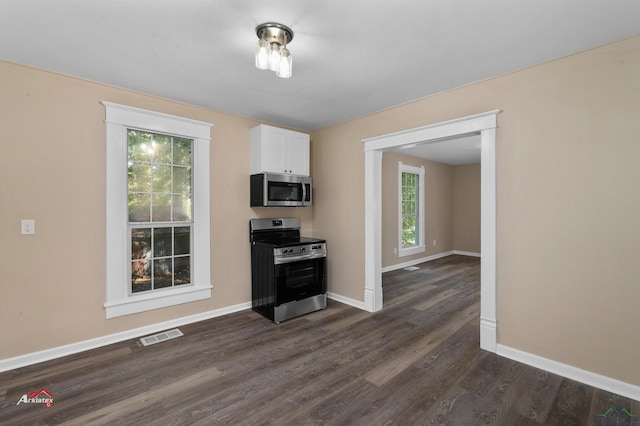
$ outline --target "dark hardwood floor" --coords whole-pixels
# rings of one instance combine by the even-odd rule
[[[145,347],[132,340],[0,374],[0,424],[23,425],[53,424],[168,425],[176,424],[285,425],[481,425],[594,425],[598,416],[613,407],[608,424],[625,419],[626,411],[640,415],[640,403],[479,350],[479,258],[451,256],[419,265],[418,271],[397,270],[383,275],[385,308],[374,315],[331,300],[327,309],[276,325],[249,310],[181,327],[184,337]],[[44,388],[54,396],[54,405],[48,408],[38,404],[17,404],[22,395]]]

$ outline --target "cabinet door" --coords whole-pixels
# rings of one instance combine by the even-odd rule
[[[310,156],[309,143],[309,136],[305,134],[291,133],[289,138],[288,149],[286,147],[284,152],[289,151],[287,155],[289,159],[289,168],[292,174],[303,175],[307,176],[310,175],[309,160]]]
[[[274,128],[265,126],[262,133],[261,150],[261,155],[262,171],[280,173],[289,173],[289,163],[287,158],[285,146],[287,145],[285,134],[281,129]]]
[[[266,125],[261,125],[251,129],[250,137],[251,155],[250,165],[251,173],[268,172],[274,173],[308,175],[310,170],[309,165],[309,135]]]

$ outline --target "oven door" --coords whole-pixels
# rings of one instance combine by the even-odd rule
[[[279,264],[275,265],[276,306],[286,303],[301,300],[310,297],[326,293],[326,257],[300,260],[288,263]]]

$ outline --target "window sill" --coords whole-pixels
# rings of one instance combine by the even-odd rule
[[[407,248],[401,248],[398,255],[399,257],[403,257],[421,253],[425,252],[425,246],[421,245],[422,246],[418,246]]]
[[[111,303],[105,304],[106,314],[106,319],[147,311],[190,302],[207,299],[211,297],[211,285],[206,285],[202,286],[192,286],[182,289],[171,289],[150,294],[130,296],[124,300]]]

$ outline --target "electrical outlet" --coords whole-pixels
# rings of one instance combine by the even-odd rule
[[[432,243],[433,246],[436,246],[437,245],[437,241],[435,240],[433,240]]]
[[[397,248],[394,248],[393,250],[394,254],[397,254]]]
[[[28,235],[35,234],[35,220],[31,219],[25,219],[21,220],[21,234],[24,235]]]

